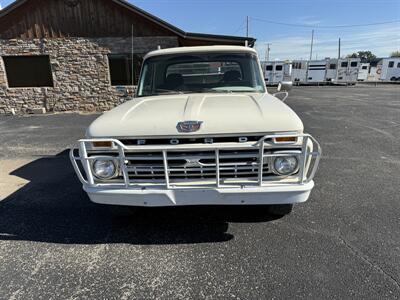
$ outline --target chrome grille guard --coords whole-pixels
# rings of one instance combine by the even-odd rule
[[[274,135],[265,135],[255,143],[248,145],[243,145],[239,143],[233,145],[232,143],[215,145],[211,144],[197,145],[175,145],[127,146],[117,139],[107,138],[82,139],[78,141],[78,146],[70,149],[70,159],[77,175],[82,184],[91,187],[130,188],[128,187],[136,188],[142,185],[138,182],[133,181],[129,177],[127,163],[129,159],[126,155],[127,152],[133,153],[150,152],[158,152],[162,155],[164,179],[161,185],[168,189],[179,188],[183,186],[171,184],[170,177],[170,173],[171,169],[168,163],[168,153],[179,151],[213,151],[215,156],[215,179],[212,184],[208,184],[206,188],[228,188],[234,186],[246,187],[257,186],[267,186],[273,184],[297,184],[301,185],[310,182],[314,177],[317,170],[322,152],[320,145],[315,138],[308,134],[276,134]],[[258,150],[258,171],[257,178],[253,180],[242,180],[239,178],[233,183],[222,183],[220,175],[220,150],[237,150],[239,149],[244,150]],[[271,149],[271,143],[266,141],[272,141],[276,138],[284,138],[286,137],[296,137],[298,142],[272,144],[272,145],[285,147],[295,145],[301,149],[298,172],[290,177],[295,180],[288,181],[282,180],[284,176],[274,176],[275,180],[264,180],[263,167],[266,160],[271,160],[275,157],[288,155],[293,152],[287,151],[280,151],[276,153],[265,153],[265,149]],[[122,182],[96,182],[92,171],[91,162],[96,159],[109,159],[112,158],[117,160],[123,180]],[[112,150],[116,152],[117,156],[98,155],[91,157],[88,153],[88,145],[92,145],[93,142],[111,142],[113,146]],[[194,181],[187,180],[191,185],[186,185],[183,187],[199,187]],[[78,165],[78,160],[86,174],[86,179]],[[79,151],[79,156],[75,156],[77,151]]]

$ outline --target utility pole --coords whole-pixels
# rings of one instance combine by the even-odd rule
[[[312,30],[311,44],[310,51],[310,60],[309,58],[310,62],[312,59],[313,45],[314,34],[314,30]]]
[[[266,43],[267,47],[266,48],[265,57],[265,61],[269,61],[270,53],[270,45],[271,45],[270,43]]]
[[[249,16],[247,16],[246,21],[246,37],[249,37]]]
[[[309,60],[306,71],[306,82],[308,82],[309,67],[309,63],[312,59],[313,45],[314,34],[314,30],[312,30],[311,44],[310,49],[310,53]]]
[[[338,59],[340,59],[341,55],[341,38],[339,38],[338,45]]]

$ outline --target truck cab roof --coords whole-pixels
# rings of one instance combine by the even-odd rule
[[[150,52],[146,55],[144,59],[155,56],[175,54],[193,53],[197,53],[202,52],[200,53],[211,52],[245,52],[254,54],[258,54],[253,48],[242,46],[194,46],[192,47],[179,47],[163,49],[157,50]]]

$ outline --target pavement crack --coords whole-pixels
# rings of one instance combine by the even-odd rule
[[[306,232],[313,234],[318,234],[323,235],[327,237],[333,238],[337,240],[343,245],[354,255],[372,268],[380,274],[387,278],[395,285],[398,290],[400,290],[400,284],[398,280],[394,276],[387,272],[377,264],[372,261],[363,253],[354,247],[349,243],[341,236],[337,234],[330,232],[312,229],[302,227],[298,227],[301,231]],[[284,224],[279,224],[288,227],[290,226]]]
[[[396,287],[400,290],[400,284],[396,278],[392,275],[388,273],[382,268],[377,264],[373,262],[366,256],[361,252],[352,246],[343,238],[339,235],[332,235],[335,237],[350,251],[356,256],[359,258],[371,267],[377,271],[381,274],[387,277],[394,283]]]

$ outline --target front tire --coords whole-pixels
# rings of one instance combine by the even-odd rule
[[[282,216],[287,215],[291,213],[293,209],[293,204],[282,204],[278,205],[270,205],[269,208],[269,213],[276,216]]]

